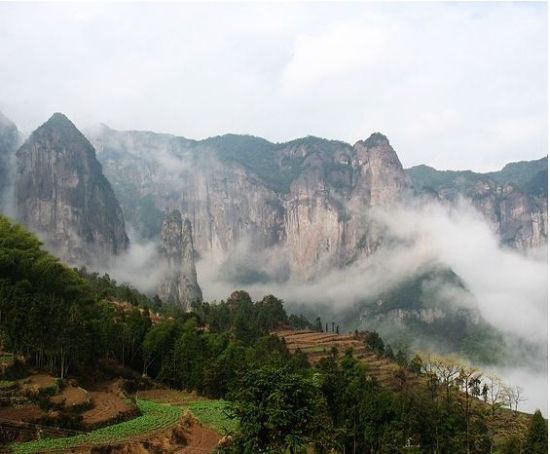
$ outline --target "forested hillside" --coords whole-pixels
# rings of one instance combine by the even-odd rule
[[[321,349],[323,355],[314,365],[309,363],[307,353],[295,348],[291,352],[277,330],[292,329],[328,330],[328,324],[319,319],[313,324],[301,316],[287,315],[282,301],[271,295],[254,302],[245,291],[235,291],[225,302],[196,304],[192,313],[184,313],[171,306],[168,312],[158,298],[151,299],[126,285],[119,285],[107,276],[70,269],[42,249],[39,241],[23,227],[0,217],[0,348],[14,356],[15,362],[3,371],[3,387],[14,387],[15,375],[26,377],[44,371],[59,377],[60,385],[72,387],[71,381],[89,374],[107,361],[137,372],[143,378],[131,381],[133,392],[162,384],[171,388],[192,391],[209,398],[229,400],[229,417],[235,420],[231,433],[216,450],[226,453],[303,453],[309,448],[318,453],[539,453],[546,452],[546,423],[538,412],[533,419],[517,412],[520,391],[506,387],[495,378],[486,377],[481,371],[457,360],[416,356],[412,358],[399,351],[390,385],[379,382],[371,372],[369,364],[350,348],[345,351]],[[393,354],[375,332],[355,336],[372,354],[394,360]],[[17,452],[43,452],[28,445],[9,445]],[[138,401],[138,412],[165,411]],[[82,429],[78,414],[73,414],[70,427]],[[47,396],[41,396],[41,405],[49,406]],[[179,412],[165,415],[172,421]]]

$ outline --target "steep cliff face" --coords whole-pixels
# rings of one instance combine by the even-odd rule
[[[0,212],[10,215],[13,211],[13,170],[15,166],[15,152],[20,144],[20,135],[18,130],[14,123],[12,122],[0,112]]]
[[[148,132],[119,132],[103,127],[89,134],[131,224],[145,237],[159,236],[159,212],[178,208],[192,225],[197,256],[221,263],[235,256],[245,246],[256,254],[277,247],[285,261],[279,268],[288,270],[288,276],[307,278],[324,270],[348,264],[359,258],[373,253],[382,241],[383,234],[372,221],[372,209],[378,206],[387,207],[411,195],[413,187],[432,198],[454,202],[461,196],[467,198],[485,215],[504,242],[518,248],[528,248],[547,242],[547,200],[543,170],[539,164],[511,165],[500,175],[467,173],[452,176],[453,183],[449,184],[449,173],[434,171],[419,178],[413,168],[406,174],[387,138],[378,132],[354,145],[312,137],[276,144],[251,136],[226,135],[199,141]]]
[[[418,166],[407,170],[407,174],[418,191],[429,191],[435,193],[436,198],[453,202],[462,197],[471,202],[485,217],[504,244],[522,250],[547,245],[548,236],[547,158],[541,160],[508,164],[501,171],[482,174],[469,171],[439,171],[426,166]]]
[[[178,207],[192,225],[197,255],[222,263],[243,241],[256,252],[274,247],[283,248],[290,273],[297,277],[307,277],[324,269],[346,264],[363,254],[369,254],[377,245],[378,237],[369,225],[369,209],[377,205],[386,206],[399,200],[407,186],[407,180],[396,154],[384,136],[376,134],[354,146],[341,142],[309,137],[282,144],[273,144],[255,137],[227,135],[198,142],[170,136],[148,133],[118,132],[102,128],[90,134],[109,179],[113,181],[115,189],[132,193],[135,200],[151,197],[156,208],[162,210]],[[132,187],[121,181],[120,175],[132,174]],[[133,217],[139,227],[148,225],[138,217]]]
[[[39,234],[45,242],[46,247],[72,265],[92,265],[102,263],[111,257],[124,251],[128,245],[122,211],[95,155],[94,148],[73,124],[63,114],[57,113],[35,131],[17,152],[17,172],[15,176],[15,193],[18,220]]]
[[[177,304],[186,310],[191,310],[191,303],[202,301],[202,293],[197,281],[197,277],[194,260],[194,251],[191,224],[187,219],[183,220],[180,211],[175,210],[165,216],[162,223],[161,238],[161,252],[167,268],[163,279],[158,288],[158,294],[163,300],[171,304]]]

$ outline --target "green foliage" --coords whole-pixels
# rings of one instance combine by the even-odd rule
[[[548,426],[546,421],[538,409],[534,414],[530,422],[524,446],[524,452],[531,454],[544,454],[548,453]]]
[[[370,331],[367,335],[365,342],[366,347],[371,350],[375,352],[379,356],[384,355],[385,351],[385,347],[384,343],[377,331]]]
[[[97,366],[100,358],[112,358],[171,386],[230,401],[234,419],[227,415],[225,401],[195,403],[190,407],[200,420],[224,432],[233,432],[235,436],[230,452],[300,452],[312,445],[316,453],[341,452],[374,452],[381,453],[426,452],[482,454],[488,452],[491,441],[484,414],[468,405],[454,393],[443,393],[437,380],[428,380],[426,387],[418,387],[412,392],[403,379],[398,390],[383,389],[349,349],[338,362],[338,350],[324,358],[312,369],[303,350],[290,354],[284,341],[270,333],[291,324],[310,324],[304,317],[287,317],[282,301],[271,295],[254,302],[245,291],[237,291],[222,303],[196,305],[192,314],[176,312],[153,325],[149,316],[148,299],[129,287],[120,286],[110,278],[69,269],[42,249],[39,241],[23,228],[0,216],[0,333],[4,346],[34,366],[59,370],[61,377],[69,368]],[[12,445],[16,453],[37,452],[46,449],[67,449],[82,444],[97,444],[127,438],[140,433],[168,427],[178,419],[182,411],[171,407],[139,400],[142,417],[72,438],[42,440]],[[522,452],[544,452],[547,445],[545,422],[539,412],[533,418]],[[397,350],[396,358],[402,367],[421,372],[422,361],[416,356],[409,364],[406,342],[391,342]],[[371,331],[365,340],[367,347],[381,356],[393,357],[393,351],[376,331]],[[489,345],[499,339],[484,337],[482,332],[469,330],[465,349],[487,341]],[[6,371],[3,380],[15,380],[18,370],[22,365],[16,360]],[[477,397],[480,393],[480,382],[467,387]],[[53,388],[36,397],[43,404]],[[11,389],[11,382],[0,382],[0,389]],[[322,330],[322,322],[319,318],[315,325]],[[131,304],[117,304],[128,299]]]
[[[98,429],[86,434],[63,438],[47,438],[35,441],[12,444],[10,447],[14,454],[32,454],[52,450],[68,450],[75,447],[83,445],[96,445],[122,441],[129,438],[149,432],[158,431],[171,427],[178,421],[182,413],[182,409],[175,407],[144,400],[138,400],[137,403],[142,415],[132,420]]]
[[[238,424],[237,420],[232,417],[230,413],[229,402],[222,400],[206,400],[193,403],[189,405],[189,408],[195,417],[203,424],[212,428],[221,434],[225,434],[234,433],[237,429]]]
[[[546,195],[548,191],[547,172],[548,161],[546,157],[538,160],[519,162],[507,164],[502,170],[488,173],[477,173],[470,171],[440,171],[425,165],[415,166],[405,171],[416,189],[421,191],[427,189],[453,191],[457,193],[464,193],[473,192],[478,183],[483,182],[493,186],[507,184],[512,184],[522,191],[529,195],[542,196]]]
[[[89,284],[98,300],[103,299],[118,301],[123,301],[132,305],[155,310],[156,311],[162,311],[163,307],[160,300],[146,296],[128,284],[120,284],[106,273],[101,276],[96,272],[90,272],[85,268],[80,268],[78,272]]]
[[[33,355],[38,366],[49,366],[58,370],[62,377],[71,365],[89,360],[92,350],[93,331],[91,321],[96,316],[93,294],[89,286],[75,271],[70,269],[41,248],[41,244],[36,237],[19,225],[13,224],[6,218],[0,216],[0,312],[2,316],[0,320],[0,331],[9,349],[14,352]]]
[[[289,324],[289,319],[283,307],[283,302],[272,295],[265,296],[261,301],[253,302],[245,291],[235,291],[227,301],[216,304],[203,303],[194,307],[199,317],[200,322],[208,326],[215,332],[231,331],[237,340],[241,341],[248,345],[253,344],[259,337],[263,336],[276,329]],[[305,323],[304,319],[299,323]]]
[[[299,452],[313,442],[323,428],[323,416],[326,411],[321,393],[310,378],[284,369],[261,368],[262,369],[250,371],[244,375],[234,396],[233,412],[239,421],[239,430],[232,448],[236,452],[244,453],[273,452]]]

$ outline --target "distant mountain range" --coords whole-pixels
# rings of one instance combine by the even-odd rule
[[[371,256],[386,240],[371,214],[376,209],[384,209],[415,200],[435,200],[450,205],[463,198],[481,212],[502,243],[522,251],[547,244],[547,157],[535,161],[511,163],[498,172],[442,171],[423,165],[404,170],[387,137],[377,132],[353,145],[311,136],[284,143],[273,143],[257,137],[230,134],[197,141],[170,135],[139,131],[116,131],[104,125],[81,133],[64,115],[57,113],[22,143],[14,123],[0,115],[0,194],[4,210],[39,234],[48,248],[73,265],[85,265],[98,268],[129,249],[128,230],[130,226],[140,241],[156,241],[167,272],[157,291],[166,300],[186,306],[200,297],[201,274],[197,276],[194,261],[200,258],[220,267],[227,279],[242,283],[294,280],[304,281]],[[417,307],[417,318],[429,323],[440,318],[438,310],[423,311]]]

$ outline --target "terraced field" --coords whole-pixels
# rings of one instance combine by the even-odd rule
[[[123,419],[127,419],[137,413],[134,404],[110,392],[100,391],[93,391],[89,393],[94,405],[93,408],[82,413],[83,423],[86,428],[91,428],[106,424],[110,421]]]
[[[384,358],[380,358],[373,352],[367,349],[362,338],[347,334],[326,333],[308,330],[282,330],[272,333],[284,339],[290,352],[294,352],[299,349],[306,354],[308,359],[311,364],[315,364],[322,358],[331,354],[331,350],[335,347],[338,353],[338,356],[342,356],[349,348],[353,348],[353,354],[358,360],[367,365],[369,375],[377,379],[381,384],[392,387],[396,386],[396,380],[395,375],[400,369],[396,363]],[[408,380],[417,381],[420,380],[416,375],[407,373]]]
[[[14,454],[33,454],[51,451],[63,452],[76,447],[100,445],[120,442],[141,435],[164,431],[175,425],[182,415],[182,409],[177,407],[139,399],[137,403],[142,415],[134,419],[95,430],[89,433],[63,438],[50,438],[22,443],[17,443],[9,446]]]

